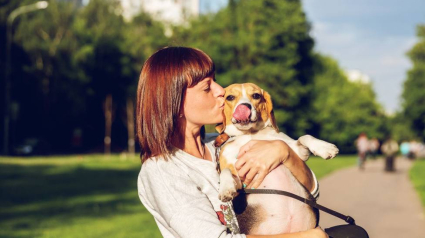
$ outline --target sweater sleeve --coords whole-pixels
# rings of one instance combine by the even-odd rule
[[[154,217],[159,226],[164,237],[168,234],[173,234],[166,237],[176,237],[192,238],[204,237],[202,238],[247,237],[241,234],[233,235],[227,232],[226,226],[222,225],[210,201],[185,173],[175,166],[172,162],[151,161],[147,160],[143,165],[138,180],[138,188],[140,200]]]

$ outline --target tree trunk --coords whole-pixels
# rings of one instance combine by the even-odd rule
[[[135,152],[135,140],[134,121],[134,116],[133,112],[134,112],[133,102],[129,97],[127,100],[127,119],[128,139],[128,152],[130,156],[134,156]]]
[[[105,100],[104,106],[105,118],[105,128],[104,147],[104,151],[105,155],[109,156],[111,152],[111,137],[112,117],[112,95],[110,94],[108,94]]]

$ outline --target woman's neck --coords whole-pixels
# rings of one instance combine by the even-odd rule
[[[186,127],[183,133],[178,133],[180,134],[179,138],[174,137],[173,144],[174,146],[196,157],[204,158],[204,145],[202,141],[201,134],[201,128],[199,127],[190,128]]]

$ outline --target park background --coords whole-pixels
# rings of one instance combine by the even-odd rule
[[[320,178],[337,169],[355,164],[355,140],[361,132],[366,132],[369,138],[378,138],[382,143],[389,134],[398,141],[425,141],[425,22],[400,27],[416,29],[416,39],[405,53],[410,65],[401,79],[399,105],[389,111],[377,97],[376,84],[361,72],[354,79],[337,59],[317,49],[313,32],[314,24],[305,13],[302,0],[230,0],[217,9],[203,12],[196,17],[188,16],[178,24],[166,23],[142,11],[128,18],[119,0],[49,1],[48,8],[19,15],[11,22],[7,22],[13,10],[38,2],[30,0],[0,2],[0,58],[2,77],[0,104],[1,142],[3,155],[0,159],[1,198],[0,215],[0,237],[54,237],[59,236],[82,237],[115,236],[124,237],[134,236],[151,237],[159,235],[152,218],[137,199],[136,179],[140,164],[137,144],[134,139],[134,102],[139,72],[144,61],[157,50],[167,45],[196,47],[210,55],[216,63],[216,79],[223,86],[240,82],[254,82],[272,94],[276,119],[280,130],[295,138],[305,134],[309,134],[336,144],[343,155],[329,162],[312,159],[309,164]],[[425,178],[421,171],[425,168],[423,160],[418,159],[413,166],[410,175],[425,205]]]

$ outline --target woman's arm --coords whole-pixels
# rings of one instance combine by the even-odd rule
[[[329,236],[319,227],[316,228],[302,232],[290,233],[286,234],[270,235],[265,236],[259,235],[246,235],[247,238],[293,238],[329,238]]]
[[[268,173],[282,163],[290,170],[296,179],[310,191],[315,190],[315,182],[311,171],[307,166],[289,146],[284,142],[280,140],[265,141],[261,140],[253,140],[241,147],[238,156],[238,160],[235,165],[241,179],[247,186],[247,188],[258,188],[258,187]]]

